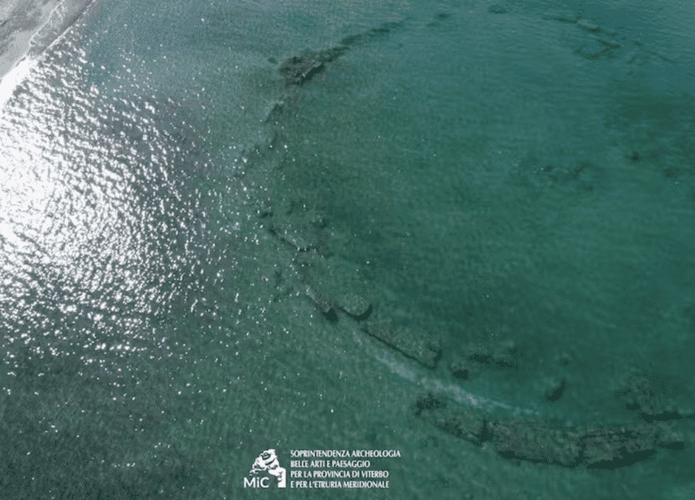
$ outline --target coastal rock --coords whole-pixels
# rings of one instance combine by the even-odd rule
[[[440,341],[428,333],[415,326],[396,323],[390,320],[370,320],[364,324],[363,329],[369,334],[425,366],[429,368],[435,368],[437,363],[441,356],[442,350]]]

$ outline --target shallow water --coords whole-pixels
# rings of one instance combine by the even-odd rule
[[[671,421],[685,437],[685,450],[660,450],[649,459],[612,470],[573,468],[501,458],[488,443],[478,448],[416,417],[416,399],[430,391],[494,416],[534,415],[572,425],[640,421],[615,395],[626,373],[637,369],[658,386],[665,401],[680,408],[693,408],[695,316],[695,144],[693,140],[692,7],[676,2],[568,2],[519,2],[492,6],[487,2],[235,2],[93,2],[61,36],[28,59],[29,69],[0,114],[0,325],[2,349],[0,430],[6,451],[0,469],[6,498],[233,498],[259,495],[242,484],[259,452],[273,447],[289,471],[290,449],[396,449],[402,458],[378,462],[390,471],[390,496],[401,498],[690,498],[694,489],[691,417]],[[435,369],[429,369],[365,333],[350,315],[323,316],[311,299],[305,274],[323,265],[358,270],[375,316],[406,322],[438,336],[444,349]],[[340,46],[349,47],[302,86],[287,86],[279,69],[287,58]],[[515,366],[503,368],[472,363],[468,379],[455,378],[452,369],[474,344],[503,345],[515,345]],[[287,491],[283,496],[384,497],[384,490]],[[556,402],[543,397],[549,380],[563,380],[564,391]],[[297,249],[283,233],[311,241],[309,252]]]

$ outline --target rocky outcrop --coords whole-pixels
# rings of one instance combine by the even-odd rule
[[[669,424],[627,423],[623,424],[582,426],[564,426],[536,417],[519,417],[503,419],[488,418],[482,409],[472,406],[455,403],[444,398],[429,394],[419,398],[415,405],[415,412],[417,416],[454,436],[478,445],[488,442],[501,457],[571,467],[605,468],[610,469],[626,466],[647,458],[656,453],[659,448],[682,449],[685,445],[683,434]]]

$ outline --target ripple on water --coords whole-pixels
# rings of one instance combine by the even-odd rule
[[[0,330],[7,333],[2,339],[8,371],[16,371],[24,363],[47,356],[76,355],[84,361],[102,361],[107,353],[124,355],[162,344],[152,322],[177,309],[190,308],[195,282],[223,280],[222,273],[203,277],[200,247],[206,246],[206,255],[217,262],[226,261],[229,269],[234,261],[225,246],[205,230],[211,204],[199,190],[190,187],[190,178],[212,169],[212,161],[202,147],[197,130],[181,105],[159,99],[143,84],[109,90],[88,82],[79,59],[86,56],[73,40],[65,40],[35,65],[36,69],[15,90],[0,116],[0,271],[2,285],[0,289]]]

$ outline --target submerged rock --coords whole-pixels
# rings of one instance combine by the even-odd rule
[[[595,38],[592,38],[576,49],[575,53],[588,60],[596,60],[603,57],[610,57],[610,53],[611,47],[605,45]]]
[[[655,409],[661,407],[662,403],[659,395],[657,395],[655,386],[643,374],[636,370],[632,370],[625,374],[619,383],[616,392],[616,397],[625,404],[626,408],[632,410],[639,410],[649,413],[653,413]]]
[[[496,451],[505,458],[510,458],[574,467],[582,461],[582,446],[580,435],[575,429],[554,427],[541,422],[532,422],[512,419],[508,420],[492,422],[489,424],[490,436]]]
[[[341,44],[347,46],[354,45],[362,42],[366,39],[365,38],[363,34],[353,34],[355,35],[350,35],[341,39]]]
[[[513,340],[507,340],[498,342],[491,341],[483,342],[469,342],[463,346],[463,352],[466,358],[477,363],[500,368],[509,368],[518,367],[517,355],[518,350]]]
[[[627,409],[640,411],[642,418],[648,422],[674,420],[685,418],[691,418],[695,416],[695,410],[691,407],[679,404],[665,396],[661,388],[647,374],[637,369],[632,369],[626,373],[616,385],[617,389],[615,393],[617,399],[623,403]]]
[[[343,311],[357,319],[365,319],[369,316],[372,307],[369,301],[364,297],[355,293],[346,293],[341,295],[337,299],[337,304]]]
[[[284,103],[281,101],[277,101],[272,104],[266,115],[265,123],[273,123],[277,124],[282,117],[284,113]]]
[[[641,424],[611,425],[599,425],[586,428],[560,427],[541,421],[506,420],[489,423],[489,431],[496,450],[505,458],[513,458],[572,467],[580,465],[592,468],[605,468],[612,469],[629,465],[645,459],[656,453],[658,447],[667,448],[683,448],[683,435],[671,429]]]
[[[341,45],[320,51],[308,51],[298,56],[291,57],[283,62],[279,69],[280,73],[284,76],[286,86],[300,86],[308,82],[315,76],[325,70],[326,64],[334,61],[343,55],[349,50],[351,46],[363,43],[368,40],[380,37],[389,33],[394,29],[403,26],[403,21],[399,22],[390,22],[382,23],[379,27],[370,29],[363,33],[351,35],[344,37],[341,41]]]
[[[600,30],[599,26],[586,19],[581,19],[577,20],[577,25],[583,29],[587,31],[596,32]]]
[[[638,424],[618,426],[595,426],[583,429],[581,436],[583,449],[582,462],[586,466],[596,468],[615,468],[632,464],[645,459],[656,453],[657,447],[661,448],[680,449],[684,448],[684,437],[682,433],[665,424],[654,425]]]
[[[559,400],[562,396],[566,387],[566,383],[564,379],[559,379],[555,377],[545,377],[541,382],[541,386],[543,390],[543,394],[545,399],[552,402]]]
[[[608,38],[597,38],[597,41],[603,45],[612,48],[620,48],[620,43],[612,39]]]
[[[314,252],[309,252],[298,258],[297,263],[301,268],[301,272],[306,282],[311,284],[316,290],[320,290],[322,295],[331,303],[356,319],[363,320],[370,315],[372,307],[369,297],[368,287],[366,280],[362,278],[359,268],[338,258],[327,259]]]
[[[440,341],[427,332],[415,326],[400,324],[394,322],[390,320],[373,320],[365,323],[363,329],[369,334],[401,352],[405,355],[419,362],[429,368],[435,368],[437,363],[441,356],[442,352]]]
[[[497,14],[503,14],[509,12],[505,8],[499,5],[493,5],[488,8],[488,12],[490,13]]]
[[[465,380],[471,376],[474,371],[470,363],[464,360],[459,359],[455,359],[450,366],[450,370],[453,376],[460,379]]]
[[[295,56],[284,61],[280,67],[280,72],[284,77],[287,86],[301,86],[310,80],[316,75],[322,72],[325,68],[326,63],[332,62],[344,54],[350,48],[346,46],[340,46],[317,52],[309,51],[299,56]]]
[[[306,251],[318,247],[318,239],[316,235],[299,228],[294,227],[289,224],[271,224],[271,230],[279,239],[295,248],[297,251]]]
[[[647,430],[635,427],[611,428],[596,426],[585,430],[582,436],[583,451],[582,458],[587,466],[592,467],[615,468],[621,466],[628,465],[649,457],[656,452],[654,441]]]
[[[325,315],[334,315],[333,305],[321,292],[317,290],[313,287],[309,285],[305,289],[305,295],[312,301],[319,311]]]
[[[452,407],[444,400],[430,394],[419,398],[416,404],[416,415],[428,422],[457,437],[479,445],[487,439],[486,423],[483,412],[474,407],[466,407],[459,405]]]
[[[505,419],[487,419],[483,409],[473,406],[459,404],[444,398],[429,394],[418,399],[415,405],[415,414],[424,420],[457,437],[479,445],[488,441],[502,457],[558,465],[566,467],[616,468],[633,464],[656,453],[658,448],[681,449],[685,446],[683,433],[664,423],[653,425],[644,424],[598,425],[586,427],[562,426],[538,417],[521,417]]]
[[[297,251],[304,252],[319,248],[323,240],[323,236],[321,231],[325,226],[325,222],[315,210],[299,211],[294,211],[277,214],[270,208],[262,212],[261,216],[272,217],[269,227],[270,231],[281,240],[295,248]]]
[[[563,352],[556,355],[554,359],[554,361],[557,365],[565,367],[565,366],[569,366],[573,361],[573,359],[572,355],[567,352],[563,351]]]
[[[579,18],[579,14],[577,12],[569,10],[552,10],[544,13],[545,14],[541,17],[546,20],[552,20],[569,23],[576,23]]]

